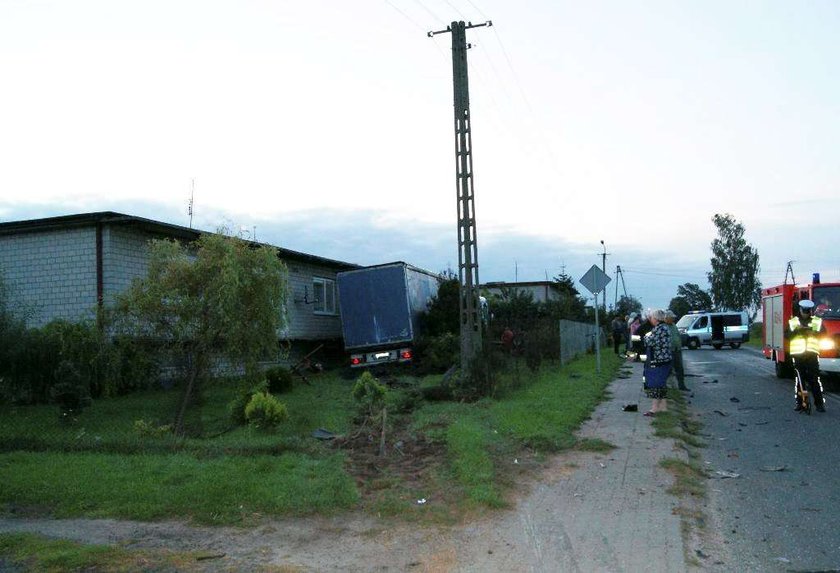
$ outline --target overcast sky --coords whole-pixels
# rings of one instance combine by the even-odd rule
[[[427,31],[444,29],[451,20],[493,21],[493,27],[468,30],[473,151],[481,281],[543,280],[564,271],[576,279],[601,260],[601,240],[606,241],[608,275],[623,267],[624,287],[647,306],[666,306],[680,283],[697,282],[705,289],[715,213],[729,212],[746,226],[747,240],[759,250],[764,284],[780,283],[791,259],[799,280],[820,271],[824,280],[840,280],[838,248],[840,81],[837,66],[840,1],[602,2],[463,0],[156,1],[0,0],[0,218],[4,221],[110,209],[188,226],[187,206],[195,179],[194,227],[211,230],[223,224],[256,232],[257,239],[318,255],[369,265],[401,259],[434,271],[457,266],[455,170],[450,35],[426,36]]]

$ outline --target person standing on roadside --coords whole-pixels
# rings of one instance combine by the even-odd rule
[[[625,351],[628,356],[632,353],[638,352],[633,343],[633,338],[641,323],[639,316],[635,313],[631,313],[627,328],[627,342]]]
[[[671,339],[673,362],[673,373],[676,378],[678,385],[678,389],[682,391],[689,391],[685,384],[685,380],[684,367],[682,355],[682,345],[681,336],[675,324],[676,316],[672,310],[666,310],[665,322],[671,334]]]
[[[626,318],[619,315],[616,315],[611,324],[612,338],[613,339],[614,353],[618,356],[620,342],[625,338],[626,322]]]
[[[671,371],[673,356],[671,342],[671,333],[664,321],[666,311],[659,309],[648,312],[648,320],[652,328],[645,334],[643,339],[646,350],[646,359],[644,365],[644,386],[645,392],[652,401],[651,410],[643,415],[650,417],[655,416],[658,412],[667,412],[667,379]]]

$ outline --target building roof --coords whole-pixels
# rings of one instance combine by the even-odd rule
[[[120,225],[138,228],[145,231],[169,237],[192,241],[209,232],[157,221],[150,219],[108,211],[59,216],[44,218],[0,223],[0,236],[27,233],[32,233],[82,227],[98,224]],[[326,258],[304,253],[281,247],[270,245],[276,249],[280,258],[284,260],[292,260],[309,263],[327,265],[344,269],[359,269],[360,265]]]
[[[557,288],[558,284],[554,281],[537,281],[515,282],[507,282],[501,281],[499,282],[490,282],[480,285],[481,288],[497,288],[522,287],[520,288],[529,287],[542,287]]]

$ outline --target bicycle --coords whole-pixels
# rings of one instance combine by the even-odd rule
[[[803,383],[803,381],[797,369],[795,372],[795,384],[797,397],[802,405],[802,411],[811,416],[811,406],[810,393]]]

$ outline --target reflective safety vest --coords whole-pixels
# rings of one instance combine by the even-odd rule
[[[806,331],[795,332],[803,326],[798,316],[790,317],[789,324],[790,331],[794,333],[790,341],[790,355],[800,355],[809,352],[819,354],[819,338],[817,333],[821,330],[822,322],[821,318],[817,317],[813,317]]]

